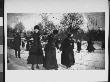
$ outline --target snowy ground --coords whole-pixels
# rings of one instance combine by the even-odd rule
[[[72,67],[67,69],[65,66],[61,65],[61,52],[57,50],[56,52],[57,52],[56,56],[58,65],[59,66],[58,70],[94,70],[105,69],[105,52],[106,51],[102,50],[101,49],[100,43],[94,44],[94,46],[96,49],[94,52],[90,53],[89,54],[87,50],[86,49],[87,45],[86,42],[83,42],[82,45],[82,49],[80,53],[77,53],[76,49],[77,49],[76,43],[75,46],[74,52],[75,60],[75,65],[71,66]],[[9,64],[8,62],[8,69],[11,70],[31,70],[30,67],[31,69],[31,65],[29,64],[27,64],[27,58],[29,54],[27,53],[29,52],[24,50],[26,49],[22,49],[21,54],[21,59],[15,58],[14,51],[15,50],[9,49],[8,50],[8,55],[10,62]],[[41,70],[45,70],[41,64],[40,67]]]

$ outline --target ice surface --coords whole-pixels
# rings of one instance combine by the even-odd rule
[[[94,42],[94,45],[97,50],[93,51],[95,52],[89,53],[88,52],[86,49],[87,47],[87,42],[82,42],[82,49],[79,54],[76,50],[77,50],[77,45],[75,44],[74,54],[75,60],[75,65],[74,65],[67,69],[64,65],[61,65],[61,51],[60,51],[56,49],[56,51],[57,55],[56,53],[57,62],[59,67],[58,66],[58,70],[97,70],[104,69],[105,67],[105,51],[100,49],[101,44],[100,46],[100,44],[96,42],[95,44]],[[31,66],[30,64],[27,64],[27,59],[29,55],[29,52],[27,51],[25,51],[25,49],[21,51],[21,59],[19,59],[15,58],[14,54],[14,50],[10,49],[8,49],[8,55],[11,62],[11,64],[9,63],[8,65],[10,70],[11,69],[24,70],[24,69],[28,70],[32,67]],[[45,70],[42,65],[40,65],[40,69],[43,70]]]

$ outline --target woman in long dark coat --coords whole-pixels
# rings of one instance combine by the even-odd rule
[[[39,68],[38,64],[43,64],[43,55],[42,46],[40,40],[39,26],[37,24],[34,28],[34,32],[35,31],[32,36],[33,40],[33,43],[31,49],[29,51],[28,64],[32,64],[32,67],[31,67],[33,71],[35,67],[38,68]]]
[[[56,53],[56,47],[55,43],[56,45],[55,41],[56,43],[55,35],[59,32],[56,30],[54,30],[52,35],[51,33],[48,37],[48,43],[46,45],[44,49],[45,53],[45,57],[44,61],[45,59],[44,64],[43,66],[47,69],[53,69],[57,70],[58,66],[57,64]]]
[[[67,68],[71,67],[72,64],[73,66],[75,62],[73,48],[74,50],[74,39],[73,41],[71,37],[73,36],[70,34],[68,34],[68,37],[64,39],[64,40],[61,45],[61,52],[62,50],[61,59],[61,64],[65,65]]]

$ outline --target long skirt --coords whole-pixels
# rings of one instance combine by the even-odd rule
[[[28,59],[27,62],[28,60],[27,64],[43,64],[43,56],[30,55],[29,55]]]
[[[61,64],[66,66],[67,67],[71,67],[71,65],[74,65],[75,61],[74,57],[74,53],[73,52],[69,53],[70,52],[66,53],[68,52],[64,53],[66,52],[62,52],[61,57]]]
[[[27,60],[27,64],[43,64],[43,60],[44,58],[42,49],[36,50],[36,53],[35,50],[32,50],[33,48],[29,51],[29,55]]]
[[[47,51],[45,51],[44,66],[43,64],[43,66],[47,69],[57,69],[58,68],[56,56],[56,49],[55,48],[51,48]]]

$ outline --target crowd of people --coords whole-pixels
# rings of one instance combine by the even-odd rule
[[[57,70],[58,68],[58,66],[56,56],[56,48],[60,50],[62,52],[61,55],[61,64],[66,66],[68,68],[75,64],[74,51],[73,52],[74,46],[74,42],[73,35],[72,33],[68,33],[66,38],[62,41],[59,41],[57,38],[58,30],[53,30],[53,32],[46,37],[47,42],[44,48],[44,51],[42,48],[41,39],[41,35],[39,31],[40,30],[38,25],[37,24],[34,28],[34,31],[30,38],[27,37],[26,39],[27,41],[26,50],[29,51],[29,55],[27,59],[27,64],[31,64],[32,65],[31,68],[32,70],[39,69],[39,65],[42,64],[43,64],[43,67],[48,70],[50,69],[54,69]],[[22,58],[20,57],[20,53],[21,39],[19,33],[18,32],[14,38],[13,44],[14,42],[15,56],[17,58]],[[94,50],[93,46],[90,39],[89,41],[88,48],[87,48],[89,52],[95,51]],[[77,40],[77,51],[80,52],[81,48],[81,41],[79,40]],[[24,43],[22,43],[22,46],[24,46]],[[33,39],[32,41],[29,39]]]

